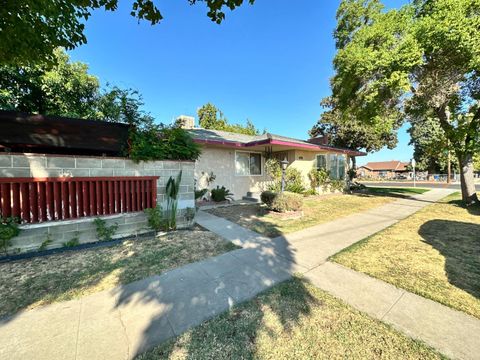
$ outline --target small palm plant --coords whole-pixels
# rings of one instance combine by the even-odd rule
[[[167,198],[166,211],[166,224],[167,230],[172,230],[176,229],[177,224],[176,223],[177,212],[178,202],[178,197],[182,175],[182,171],[180,171],[176,179],[172,177],[170,177],[166,185],[166,194]]]

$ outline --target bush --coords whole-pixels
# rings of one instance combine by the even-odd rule
[[[321,187],[323,191],[345,191],[345,181],[338,179],[331,179],[327,170],[323,169],[312,169],[308,175],[311,183],[311,187],[314,189]]]
[[[204,188],[206,189],[196,190],[195,191],[195,200],[201,199],[205,196],[208,191],[208,189]]]
[[[303,176],[299,170],[293,167],[288,167],[285,174],[285,191],[297,193],[304,193],[306,189],[305,188],[303,180]],[[282,173],[280,161],[276,159],[272,158],[267,160],[265,164],[266,173],[268,174],[272,181],[272,183],[268,186],[268,190],[275,192],[281,192],[281,183]]]
[[[222,202],[227,200],[233,200],[233,195],[235,194],[230,193],[230,191],[223,186],[220,188],[218,185],[216,188],[211,190],[211,197],[213,201],[218,202]]]
[[[112,224],[114,225],[108,226],[106,225],[106,221],[100,218],[96,218],[93,222],[95,223],[97,236],[100,241],[111,241],[113,236],[116,232],[118,228],[118,223]]]
[[[311,188],[307,190],[302,194],[305,196],[312,196],[317,195],[317,193],[315,189]]]
[[[303,196],[298,194],[287,192],[277,194],[274,198],[270,207],[271,210],[279,212],[298,211],[302,209],[303,205]]]
[[[330,179],[328,171],[324,169],[320,169],[312,168],[308,175],[309,178],[311,183],[311,188],[315,189],[321,186],[325,191],[325,187],[328,183]]]
[[[267,205],[270,209],[274,200],[277,195],[277,192],[271,191],[266,191],[262,192],[260,197],[262,202]]]
[[[18,225],[19,219],[10,217],[6,218],[0,216],[0,246],[6,255],[8,255],[8,249],[11,245],[11,239],[19,234],[20,232]]]
[[[135,161],[164,160],[196,160],[200,154],[200,149],[199,145],[195,143],[189,133],[185,130],[176,126],[167,126],[152,124],[144,128],[132,130],[130,134],[130,149],[129,154],[131,159]]]
[[[148,226],[154,230],[156,232],[158,232],[166,228],[166,220],[164,217],[163,211],[161,206],[159,205],[158,205],[154,208],[148,208],[144,210],[144,211],[147,216],[147,220]]]

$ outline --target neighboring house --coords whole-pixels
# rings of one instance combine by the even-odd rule
[[[412,175],[408,168],[409,163],[393,160],[392,161],[380,162],[370,162],[357,168],[357,176],[361,178],[371,178],[394,179],[410,179]]]
[[[261,135],[253,136],[208,129],[194,128],[194,118],[182,117],[183,127],[189,130],[195,141],[202,145],[202,153],[195,166],[195,176],[198,188],[225,186],[233,193],[235,199],[240,199],[250,193],[257,194],[266,189],[271,180],[265,172],[265,156],[271,156],[281,160],[287,159],[289,166],[297,168],[303,175],[305,185],[309,187],[308,174],[313,167],[328,169],[332,177],[338,179],[344,179],[348,170],[349,156],[365,156],[367,154],[361,152],[328,146],[324,138],[315,138],[306,141],[267,133]],[[209,185],[207,180],[212,172],[215,176],[215,181]]]

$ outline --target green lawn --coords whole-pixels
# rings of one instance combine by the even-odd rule
[[[0,317],[17,312],[22,309],[32,308],[49,303],[68,300],[111,288],[117,285],[132,282],[152,275],[161,273],[188,263],[197,261],[235,249],[235,245],[226,242],[212,233],[199,228],[194,230],[187,230],[172,232],[160,237],[141,240],[127,240],[117,246],[69,252],[19,261],[0,264]]]
[[[344,250],[332,257],[333,261],[383,280],[399,287],[480,318],[480,206],[465,208],[461,206],[459,193],[449,196],[440,203],[428,206],[412,216],[377,234]]]
[[[218,208],[207,211],[211,214],[222,217],[266,236],[273,237],[292,232],[333,220],[358,212],[364,211],[394,201],[395,197],[383,196],[372,196],[368,194],[360,194],[350,195],[346,194],[344,195],[318,196],[305,198],[303,211],[304,215],[300,218],[287,220],[282,218],[276,213],[270,213],[263,205],[242,205]]]
[[[422,194],[430,190],[429,189],[419,188],[410,188],[388,187],[373,187],[367,186],[367,190],[370,194],[377,195],[389,196],[400,197],[406,197],[419,194]]]
[[[139,356],[137,360],[185,359],[308,359],[438,359],[443,357],[422,343],[407,337],[385,324],[353,309],[351,307],[300,279],[295,278],[277,286],[249,301],[193,329],[182,335]]]

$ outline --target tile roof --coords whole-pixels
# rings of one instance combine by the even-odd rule
[[[364,167],[370,170],[377,171],[383,170],[398,171],[406,171],[409,164],[408,162],[404,162],[393,160],[392,161],[378,162],[369,162],[366,164],[359,167]]]

